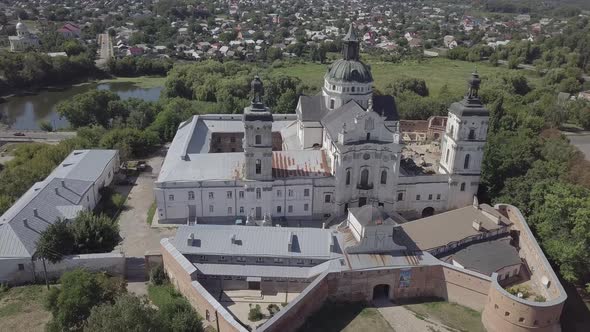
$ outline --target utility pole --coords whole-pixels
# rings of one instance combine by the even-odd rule
[[[48,290],[50,289],[47,276],[47,272],[45,258],[42,258],[43,265],[44,271],[44,275],[46,286]]]

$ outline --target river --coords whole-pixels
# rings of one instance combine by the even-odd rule
[[[148,101],[154,101],[158,100],[163,87],[161,86],[146,88],[137,87],[134,83],[128,82],[115,82],[113,83],[94,83],[75,86],[62,91],[44,91],[36,95],[29,96],[11,97],[4,103],[0,104],[0,122],[12,129],[23,130],[38,130],[40,121],[49,121],[55,129],[67,128],[69,125],[66,119],[59,116],[56,111],[56,107],[60,101],[69,99],[76,95],[87,91],[91,89],[110,90],[116,93],[123,99],[136,98]]]

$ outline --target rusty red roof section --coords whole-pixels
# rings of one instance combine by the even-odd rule
[[[330,168],[324,151],[320,150],[311,150],[307,151],[273,151],[272,170],[273,178],[304,177],[326,177],[331,176]]]

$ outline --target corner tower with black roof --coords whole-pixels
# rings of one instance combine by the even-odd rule
[[[263,103],[264,87],[262,82],[257,75],[251,82],[252,98],[251,105],[245,108],[243,115],[244,131],[243,148],[245,156],[244,175],[246,179],[251,180],[267,181],[272,180],[272,129],[273,117],[268,107]]]
[[[479,97],[479,91],[481,80],[476,70],[468,81],[468,91],[463,100],[453,103],[449,108],[447,126],[441,141],[441,157],[439,169],[439,173],[451,175],[451,190],[456,192],[456,198],[465,195],[474,195],[477,191],[487,134],[489,119],[489,112],[484,106]]]
[[[362,62],[359,55],[360,49],[360,42],[355,29],[351,23],[347,34],[342,38],[342,54],[343,58],[334,62],[328,69],[324,77],[324,85],[322,89],[322,94],[324,97],[325,107],[329,110],[337,109],[351,100],[354,100],[363,107],[368,107],[368,101],[372,96],[372,86],[373,80],[370,67]]]

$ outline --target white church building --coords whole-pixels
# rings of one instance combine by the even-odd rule
[[[17,36],[9,36],[10,48],[11,52],[20,52],[25,51],[29,49],[34,49],[39,47],[39,40],[37,36],[30,32],[27,26],[19,20],[20,21],[16,24],[16,28]]]
[[[373,95],[371,68],[359,60],[359,40],[352,26],[343,40],[343,57],[328,68],[321,94],[300,97],[295,114],[275,115],[264,103],[263,82],[257,76],[252,82],[253,100],[242,114],[202,115],[195,116],[180,125],[167,154],[154,189],[157,205],[157,215],[161,223],[187,223],[253,224],[293,226],[316,226],[345,217],[348,209],[366,205],[381,206],[387,213],[412,219],[470,205],[478,189],[489,115],[478,97],[480,80],[476,72],[468,82],[469,89],[463,100],[452,104],[449,109],[446,133],[429,147],[406,144],[402,141],[394,97]]]

